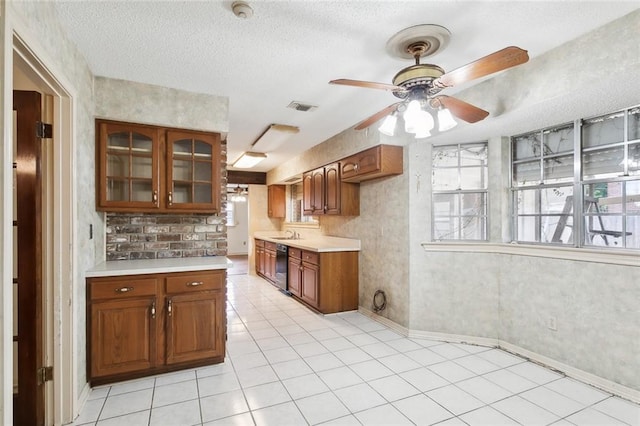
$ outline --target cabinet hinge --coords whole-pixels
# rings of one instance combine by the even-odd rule
[[[53,129],[51,124],[44,123],[40,121],[36,122],[36,137],[41,138],[52,138],[53,136]]]
[[[42,367],[37,370],[37,374],[38,384],[41,385],[48,381],[52,381],[53,379],[53,368],[52,366],[48,366],[46,367]]]

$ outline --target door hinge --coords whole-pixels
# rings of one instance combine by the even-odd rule
[[[48,381],[52,381],[53,379],[53,368],[52,366],[48,366],[46,367],[42,367],[37,370],[37,372],[38,384],[41,385]]]
[[[53,129],[51,124],[44,123],[40,121],[36,122],[36,137],[41,138],[52,138],[53,136]]]

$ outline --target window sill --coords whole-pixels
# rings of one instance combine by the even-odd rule
[[[616,250],[615,252],[607,250],[599,250],[584,248],[527,245],[512,243],[478,243],[466,242],[454,243],[448,242],[444,243],[440,242],[425,242],[421,244],[424,250],[430,252],[455,252],[478,253],[490,253],[538,257],[588,262],[593,263],[600,263],[640,267],[640,253],[628,250]]]

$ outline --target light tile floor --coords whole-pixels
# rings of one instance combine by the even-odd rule
[[[379,323],[356,312],[322,316],[314,313],[256,276],[238,275],[229,277],[227,310],[228,320],[227,358],[221,364],[94,388],[75,424],[132,426],[137,425],[366,425],[547,425],[640,425],[640,406],[564,376],[501,350],[485,347],[403,337]]]

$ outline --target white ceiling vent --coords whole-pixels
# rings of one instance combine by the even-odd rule
[[[296,101],[292,101],[287,107],[299,111],[305,112],[312,111],[318,108],[316,106],[308,104],[305,104],[301,102]]]

